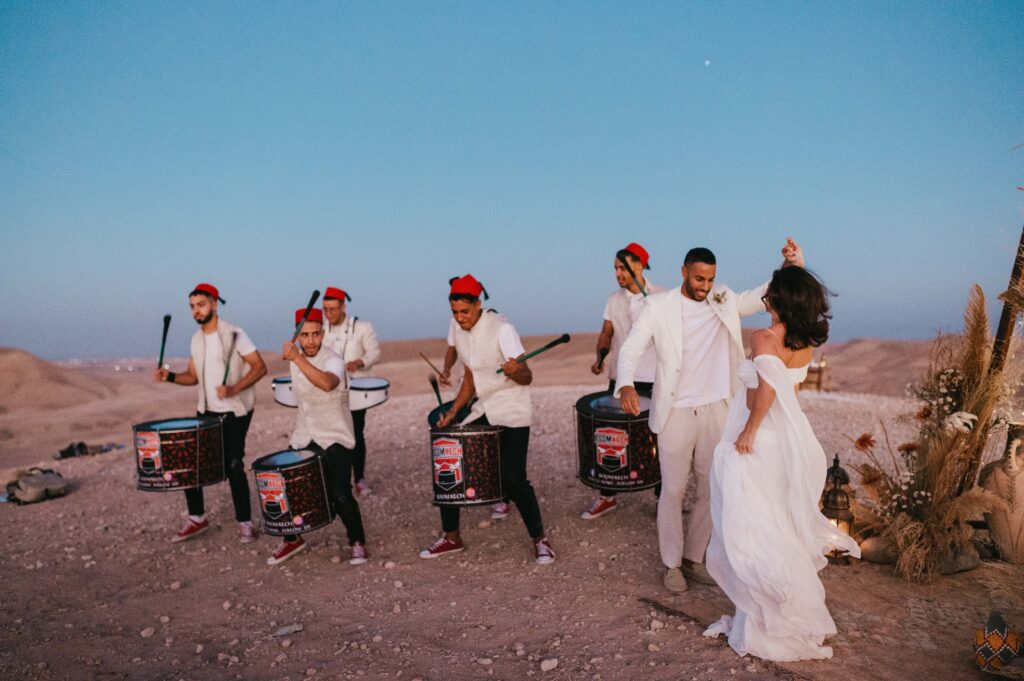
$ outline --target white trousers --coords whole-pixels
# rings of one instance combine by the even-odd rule
[[[698,407],[673,407],[664,428],[658,435],[658,451],[662,480],[662,488],[657,511],[658,540],[662,561],[667,568],[679,568],[683,558],[696,563],[703,563],[712,530],[709,477],[715,448],[721,439],[728,410],[728,403],[723,400]],[[683,500],[688,484],[691,466],[695,475],[696,493],[684,529],[682,515]]]

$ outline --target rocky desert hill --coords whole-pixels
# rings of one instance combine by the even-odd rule
[[[117,393],[114,382],[106,379],[89,376],[78,370],[45,361],[25,351],[13,348],[0,348],[0,414],[27,409],[57,409],[74,406],[109,397]]]

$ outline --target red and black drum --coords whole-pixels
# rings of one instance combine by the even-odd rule
[[[579,467],[579,479],[587,486],[603,491],[626,492],[649,489],[657,485],[661,479],[656,437],[648,428],[649,397],[640,395],[641,413],[635,417],[622,410],[618,400],[609,392],[599,392],[582,396],[575,405]]]
[[[433,410],[427,418],[430,424],[431,456],[434,505],[443,506],[466,506],[487,505],[502,501],[505,497],[501,477],[500,426],[484,425],[447,426],[440,428],[436,424],[442,413],[452,407],[450,402]],[[469,415],[470,408],[466,407],[458,413],[453,423],[458,423]]]
[[[220,418],[207,416],[199,416],[152,421],[133,425],[137,470],[137,489],[151,491],[166,491],[179,490],[215,484],[225,480],[222,425]]]
[[[253,463],[252,468],[260,501],[263,527],[266,534],[278,536],[303,534],[324,526],[333,521],[333,513],[326,482],[326,463],[324,455],[315,450],[282,450],[260,458]]]

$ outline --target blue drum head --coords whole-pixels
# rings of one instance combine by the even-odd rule
[[[292,378],[289,376],[285,377],[276,377],[272,379],[272,384],[289,384],[292,382]]]
[[[253,469],[278,469],[288,467],[302,463],[318,456],[317,453],[311,450],[285,450],[262,457],[253,463]]]
[[[200,417],[188,417],[167,419],[152,421],[134,425],[133,428],[135,431],[158,432],[167,432],[187,430],[193,430],[208,427],[219,423],[219,419],[215,417],[205,416]]]
[[[351,379],[350,384],[350,388],[354,390],[361,390],[366,391],[387,389],[391,383],[386,379],[375,377],[360,377]]]
[[[589,404],[592,411],[595,415],[608,416],[629,416],[621,408],[619,399],[609,394],[605,394],[590,400]],[[650,398],[643,395],[639,395],[641,412],[648,411],[650,407]]]

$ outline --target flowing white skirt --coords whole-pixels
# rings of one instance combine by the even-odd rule
[[[832,648],[822,645],[825,638],[836,633],[835,624],[826,607],[824,587],[816,573],[828,563],[824,554],[836,546],[859,558],[859,547],[851,538],[839,532],[818,510],[818,501],[824,485],[827,459],[798,403],[783,363],[776,357],[760,356],[744,369],[756,368],[759,379],[769,381],[777,395],[755,438],[753,453],[737,454],[733,443],[748,419],[744,387],[732,401],[722,440],[716,450],[710,479],[713,531],[706,558],[709,572],[735,605],[735,616],[724,616],[705,631],[705,636],[727,635],[730,646],[740,655],[750,654],[773,661],[831,658]]]

